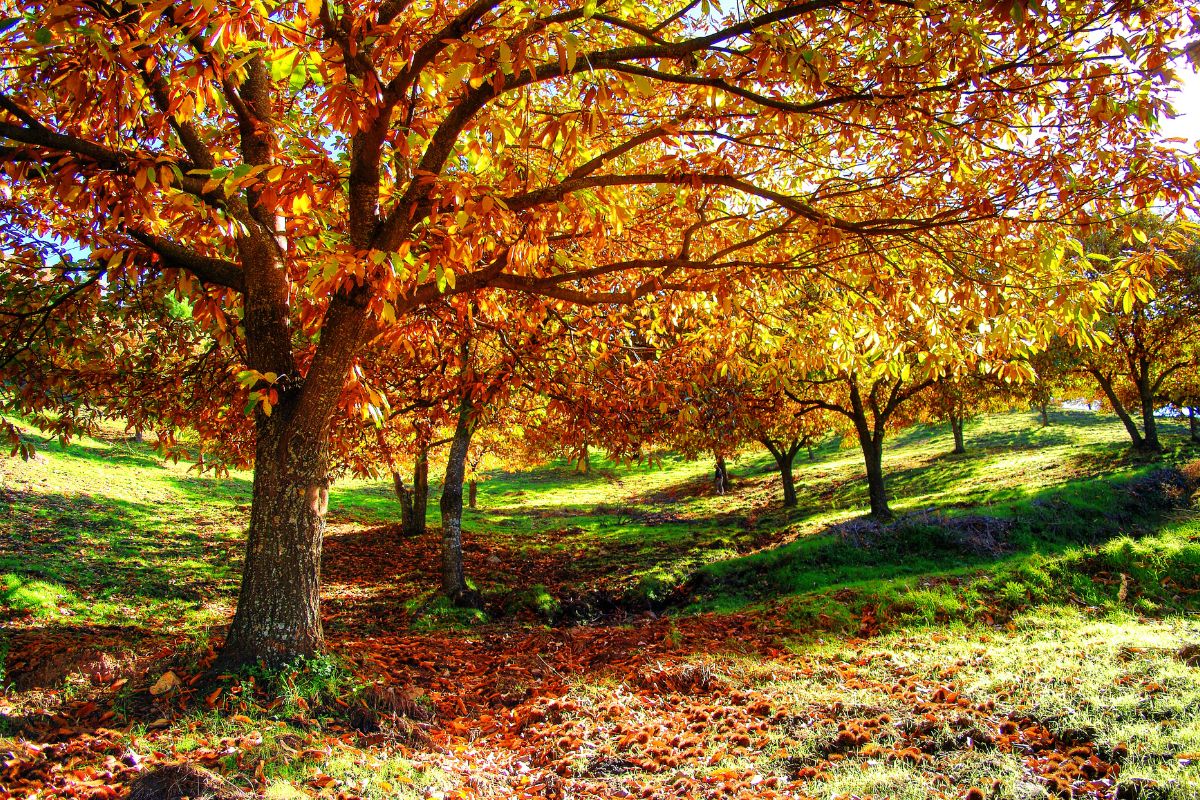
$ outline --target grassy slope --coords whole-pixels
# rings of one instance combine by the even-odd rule
[[[759,612],[784,619],[791,656],[712,655],[711,642],[695,651],[664,621],[668,650],[643,657],[704,666],[730,685],[763,693],[777,709],[818,720],[808,729],[766,735],[743,752],[723,753],[711,740],[702,758],[678,768],[697,781],[710,774],[788,776],[837,732],[823,727],[830,719],[859,720],[893,709],[877,740],[895,749],[909,740],[899,726],[916,715],[890,692],[899,672],[931,688],[951,680],[976,699],[996,698],[998,718],[1028,716],[1057,731],[1084,726],[1105,747],[1128,741],[1135,755],[1125,772],[1164,780],[1170,797],[1199,797],[1197,768],[1175,756],[1200,751],[1200,676],[1172,655],[1181,643],[1200,639],[1188,591],[1200,570],[1200,525],[1194,517],[1127,521],[1107,517],[1117,493],[1099,477],[1118,480],[1148,469],[1127,456],[1120,427],[1111,417],[1062,411],[1042,430],[1032,414],[994,415],[968,425],[968,455],[951,457],[948,432],[918,427],[895,436],[885,459],[897,510],[966,507],[1017,520],[1013,551],[998,560],[927,550],[875,558],[820,533],[825,526],[860,514],[867,501],[857,452],[829,441],[797,469],[800,507],[783,513],[769,455],[749,453],[731,463],[736,492],[713,497],[707,463],[665,462],[628,469],[608,463],[581,477],[561,465],[491,477],[480,485],[480,510],[466,513],[468,564],[495,620],[468,640],[519,635],[559,603],[597,591],[632,601],[662,599],[699,570],[691,610]],[[62,448],[47,442],[37,462],[0,461],[0,614],[5,625],[30,640],[111,625],[122,642],[164,632],[195,638],[226,619],[231,609],[249,494],[249,476],[201,477],[159,462],[149,449],[112,435]],[[365,638],[393,648],[412,647],[403,629],[437,632],[465,620],[432,602],[432,542],[397,550],[386,531],[362,532],[393,521],[396,509],[385,484],[349,482],[333,492],[327,581],[331,632],[348,657]],[[1000,781],[1008,797],[1040,787],[1017,754],[948,749],[934,767],[891,757],[854,756],[828,763],[804,786],[809,794],[926,797],[939,769],[957,787]],[[442,770],[444,755],[399,762],[370,749],[315,764],[291,758],[270,734],[257,747],[277,790],[323,773],[367,796],[389,796],[396,781],[457,786],[467,771],[504,792],[514,787],[466,757]],[[639,745],[621,747],[612,725],[654,722],[665,730],[687,718],[696,698],[664,696],[661,710],[610,711],[628,701],[628,686],[607,673],[572,677],[567,695],[587,702],[556,725],[588,728],[590,752],[633,758]],[[245,730],[227,718],[201,715],[156,732],[134,726],[126,735],[190,753]],[[594,757],[570,767],[578,780],[619,790],[656,777],[627,770],[597,778]],[[830,634],[871,630],[884,615],[895,632],[868,641]],[[387,674],[433,687],[438,680],[404,665]],[[1134,577],[1127,602],[1117,600],[1121,571]],[[1167,422],[1166,439],[1179,441],[1183,428]],[[467,729],[482,710],[462,708]],[[822,645],[796,631],[825,631]],[[861,673],[848,682],[845,665],[861,664]],[[592,646],[604,649],[607,635],[599,629]],[[1059,610],[1064,600],[1091,611]],[[536,724],[526,732],[532,742],[544,732]],[[812,716],[838,703],[843,712]],[[397,563],[380,571],[381,553]],[[416,642],[436,649],[439,638]]]

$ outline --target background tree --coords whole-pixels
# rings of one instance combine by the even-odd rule
[[[950,428],[954,443],[952,453],[957,455],[966,453],[964,430],[966,422],[986,411],[997,410],[1008,406],[1010,393],[1007,386],[987,376],[968,371],[957,373],[949,373],[937,379],[921,397],[922,407],[918,412],[918,418],[946,422]]]
[[[1133,448],[1153,453],[1161,450],[1155,415],[1162,399],[1164,387],[1176,372],[1197,369],[1200,364],[1195,343],[1200,336],[1200,236],[1195,225],[1183,223],[1168,225],[1156,218],[1142,216],[1128,221],[1122,230],[1099,233],[1083,244],[1092,260],[1113,265],[1102,270],[1112,293],[1097,326],[1108,341],[1105,346],[1084,350],[1082,364],[1128,432]],[[1134,419],[1135,413],[1141,416],[1141,430]]]

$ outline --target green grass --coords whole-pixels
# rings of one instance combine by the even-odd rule
[[[522,583],[513,575],[477,577],[480,590],[500,605],[516,605],[538,583],[542,596],[530,605],[553,617],[565,584],[578,593],[601,591],[636,602],[662,603],[696,572],[708,588],[696,597],[696,608],[730,610],[758,600],[848,587],[866,593],[896,591],[897,582],[968,575],[981,569],[1006,574],[1028,558],[1063,554],[1079,544],[1097,543],[1127,532],[1104,521],[1113,488],[1099,477],[1128,477],[1147,468],[1128,453],[1119,424],[1111,416],[1066,410],[1052,414],[1052,426],[1041,428],[1034,413],[994,414],[967,424],[968,455],[951,457],[949,432],[920,425],[892,436],[885,458],[894,508],[900,512],[936,507],[975,510],[1016,520],[1015,553],[997,563],[930,546],[867,554],[818,534],[827,526],[862,513],[867,502],[859,453],[845,442],[827,440],[815,449],[813,462],[797,461],[798,509],[778,508],[778,479],[769,455],[749,450],[730,461],[736,491],[716,497],[709,483],[710,464],[667,456],[630,467],[595,458],[593,472],[579,476],[564,461],[527,471],[484,475],[478,509],[465,512],[468,547],[475,543],[522,558],[548,560],[557,570]],[[228,477],[199,476],[182,465],[163,463],[148,445],[137,445],[113,427],[98,438],[81,438],[65,449],[56,442],[40,442],[37,461],[0,460],[8,513],[0,523],[0,603],[41,623],[151,624],[185,630],[220,622],[229,612],[238,577],[250,494],[249,475],[235,472]],[[334,529],[392,524],[399,514],[387,482],[343,481],[332,490],[330,519]],[[928,593],[911,599],[935,619],[941,599]],[[1164,440],[1182,439],[1183,425],[1163,420]],[[435,485],[429,523],[438,525]],[[433,587],[413,584],[411,595]]]
[[[952,457],[949,431],[920,426],[892,435],[885,458],[894,509],[902,514],[935,508],[948,515],[981,514],[1009,521],[1008,549],[999,556],[974,555],[935,524],[909,521],[872,548],[862,550],[827,530],[866,512],[867,499],[858,449],[829,438],[796,465],[799,506],[785,511],[770,455],[749,451],[729,460],[735,491],[716,497],[710,484],[711,463],[669,457],[628,467],[595,457],[591,474],[578,475],[565,462],[483,476],[477,508],[464,514],[470,577],[485,599],[485,612],[452,608],[436,596],[436,485],[427,538],[407,543],[388,538],[399,512],[387,482],[343,481],[331,493],[326,589],[327,630],[340,649],[347,640],[431,659],[438,671],[415,689],[437,694],[474,674],[440,670],[436,648],[447,642],[503,642],[578,616],[580,605],[599,595],[633,613],[651,606],[672,614],[660,642],[676,660],[654,666],[701,669],[728,688],[764,695],[785,721],[765,730],[750,749],[727,753],[718,729],[701,727],[701,753],[672,773],[610,776],[614,792],[666,791],[676,778],[716,784],[732,775],[787,781],[801,763],[820,766],[802,790],[809,796],[927,797],[929,786],[991,786],[999,797],[1042,797],[1020,754],[959,747],[953,717],[940,717],[925,742],[938,752],[936,764],[909,762],[866,749],[827,759],[839,723],[889,714],[874,743],[898,748],[922,714],[893,690],[900,677],[918,682],[922,693],[950,683],[974,702],[995,701],[988,724],[1027,717],[1059,735],[1085,729],[1099,748],[1130,747],[1122,777],[1151,777],[1170,800],[1198,797],[1195,760],[1178,757],[1200,750],[1200,672],[1174,656],[1181,644],[1200,642],[1194,615],[1200,593],[1200,518],[1194,512],[1163,514],[1130,503],[1126,483],[1157,467],[1129,454],[1119,423],[1103,414],[1061,411],[1044,430],[1034,413],[996,414],[967,425],[968,454]],[[96,642],[130,664],[171,633],[184,661],[202,659],[232,612],[250,499],[250,475],[202,476],[162,460],[114,427],[68,446],[41,441],[36,461],[0,460],[0,625],[0,655],[28,659],[30,643]],[[364,684],[346,665],[372,661],[372,651],[345,650],[280,675],[250,674],[228,679],[217,709],[144,710],[145,686],[120,689],[113,705],[130,747],[152,747],[245,775],[262,765],[257,788],[280,800],[334,790],[365,797],[420,796],[463,787],[463,773],[510,754],[495,742],[455,739],[455,759],[351,742],[337,699],[353,700]],[[705,699],[644,687],[630,671],[587,668],[563,675],[542,661],[517,681],[532,691],[527,701],[498,675],[496,692],[528,711],[539,680],[566,680],[583,746],[568,758],[570,775],[585,776],[600,753],[642,758],[641,745],[624,746],[613,724],[688,734]],[[743,626],[706,648],[686,653],[688,639],[733,612],[790,624],[782,655],[756,655]],[[614,664],[657,651],[652,637],[639,638],[644,618],[630,626],[545,632],[562,644],[628,634],[637,647],[613,656]],[[1200,457],[1182,442],[1183,426],[1164,421],[1168,464]],[[80,674],[56,683],[56,703],[85,698],[94,687]],[[470,776],[470,788],[501,794],[515,790],[502,771]],[[508,711],[471,707],[460,729],[481,730]],[[166,667],[152,661],[141,680],[148,686]],[[10,695],[33,709],[44,695]],[[510,659],[556,657],[512,651]]]

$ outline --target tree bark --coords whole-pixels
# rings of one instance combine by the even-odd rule
[[[400,472],[394,466],[391,470],[394,492],[401,509],[401,534],[406,537],[412,535],[414,514],[413,493],[408,489]]]
[[[889,507],[884,474],[882,466],[882,436],[878,440],[872,439],[865,441],[860,440],[865,461],[869,492],[871,515],[877,519],[886,520],[892,519],[893,515]]]
[[[473,431],[472,408],[465,402],[460,409],[454,434],[451,441],[440,505],[442,520],[442,591],[454,604],[470,604],[471,600],[465,580],[462,552],[462,528],[463,488],[467,456]]]
[[[1158,437],[1157,420],[1154,415],[1155,407],[1155,400],[1149,378],[1145,377],[1138,382],[1139,394],[1143,427],[1143,443],[1140,448],[1149,452],[1160,452],[1162,448]]]
[[[1039,405],[1042,423],[1042,427],[1048,427],[1050,423],[1048,417],[1048,404],[1043,403]]]
[[[412,499],[412,514],[410,524],[405,530],[405,534],[409,536],[422,536],[426,533],[429,486],[428,487],[428,450],[422,447],[419,451],[414,461]]]
[[[866,407],[856,386],[852,384],[850,393],[851,401],[851,416],[865,461],[871,511],[871,516],[881,520],[890,520],[893,516],[888,503],[884,474],[882,466],[882,454],[886,417],[882,419],[876,418],[874,431],[867,417]]]
[[[1189,421],[1190,437],[1193,442],[1200,442],[1200,416],[1200,407],[1192,406],[1189,409]]]
[[[775,460],[780,473],[784,496],[783,507],[792,508],[797,506],[798,501],[792,469],[795,457],[801,447],[801,443],[793,443],[785,449],[781,442],[778,446],[770,440],[764,439],[763,444],[768,448]]]
[[[328,447],[322,438],[311,439],[299,434],[286,409],[277,407],[271,418],[259,414],[249,536],[237,608],[218,662],[220,669],[262,663],[274,667],[323,650],[323,635],[319,607],[321,553],[328,497]]]
[[[475,510],[477,506],[477,479],[470,479],[468,487],[468,507]]]
[[[1145,442],[1131,416],[1117,397],[1110,381],[1097,371],[1092,373],[1097,380],[1100,387],[1112,406],[1114,412],[1125,427],[1135,449],[1145,449]]]
[[[963,427],[964,429],[964,421],[953,414],[949,416],[949,420],[954,440],[954,445],[953,454],[965,454],[966,450],[965,447]]]

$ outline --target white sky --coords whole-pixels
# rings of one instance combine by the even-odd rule
[[[1183,89],[1174,97],[1174,105],[1179,116],[1171,120],[1164,120],[1162,126],[1163,133],[1170,137],[1186,138],[1190,146],[1186,149],[1196,150],[1200,141],[1200,75],[1193,71],[1188,65],[1184,64],[1179,69]]]

